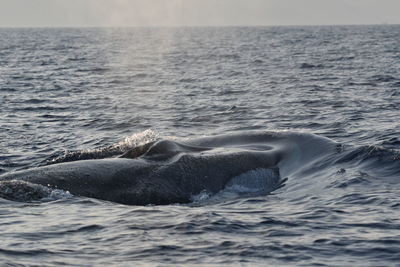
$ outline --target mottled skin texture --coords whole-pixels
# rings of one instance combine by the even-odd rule
[[[258,132],[245,133],[188,140],[183,143],[165,140],[154,142],[131,150],[118,158],[91,160],[85,160],[56,164],[7,174],[0,176],[0,180],[21,180],[60,189],[66,190],[75,195],[95,198],[132,205],[183,203],[189,202],[192,195],[197,194],[204,190],[215,193],[223,189],[230,179],[248,171],[260,168],[273,168],[277,170],[284,166],[289,170],[295,168],[289,164],[300,164],[332,149],[332,143],[327,139],[308,134],[302,134]],[[322,146],[309,152],[304,151],[307,147],[308,139],[312,139],[313,143],[318,139]]]

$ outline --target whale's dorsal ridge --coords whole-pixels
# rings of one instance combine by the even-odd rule
[[[152,144],[143,156],[143,157],[148,158],[169,158],[174,156],[178,154],[185,153],[197,152],[209,150],[212,148],[204,147],[187,145],[182,143],[179,143],[175,141],[167,140],[159,140]]]
[[[153,141],[140,146],[138,146],[134,148],[129,150],[119,157],[122,158],[128,158],[132,159],[137,158],[143,155],[150,149],[153,144],[157,142],[158,141]]]
[[[188,145],[169,140],[157,140],[134,148],[126,152],[119,157],[124,158],[130,158],[132,159],[140,157],[150,158],[156,158],[158,159],[163,158],[169,158],[174,156],[178,154],[186,152],[187,153],[204,151],[212,149],[212,148],[196,146]]]

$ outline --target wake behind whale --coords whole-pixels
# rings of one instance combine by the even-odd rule
[[[281,187],[286,178],[305,170],[313,163],[335,153],[336,144],[327,138],[305,133],[277,132],[262,132],[257,131],[205,137],[181,141],[161,140],[150,142],[127,151],[118,157],[110,158],[72,161],[0,175],[0,197],[12,200],[26,201],[38,199],[55,190],[63,190],[77,196],[82,196],[133,205],[187,203],[192,201],[196,196],[215,194],[224,190],[237,190],[249,193],[254,192],[267,194]]]

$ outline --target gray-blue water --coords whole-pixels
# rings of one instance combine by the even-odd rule
[[[284,186],[269,195],[222,197],[215,201],[200,200],[190,204],[132,206],[68,195],[65,191],[44,201],[20,202],[0,199],[0,266],[67,266],[188,265],[224,264],[252,266],[400,266],[400,26],[366,26],[201,28],[65,29],[0,29],[0,174],[44,165],[58,157],[132,147],[159,138],[180,139],[255,130],[307,132],[327,137],[340,144],[335,160],[310,162],[308,172],[289,177]]]

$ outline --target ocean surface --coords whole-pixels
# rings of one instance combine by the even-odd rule
[[[223,194],[216,198],[207,194],[194,196],[192,204],[180,204],[135,206],[76,196],[66,191],[56,190],[46,198],[37,201],[15,201],[0,197],[0,266],[166,266],[170,265],[307,266],[400,266],[400,26],[392,25],[367,26],[180,28],[152,28],[0,29],[0,174],[6,175],[12,172],[47,165],[60,159],[76,158],[100,154],[113,156],[156,139],[182,140],[217,135],[243,133],[255,131],[310,133],[328,138],[337,144],[337,152],[334,157],[316,159],[303,166],[301,173],[288,176],[284,186],[268,194]],[[320,145],[310,142],[306,149],[312,151]]]

